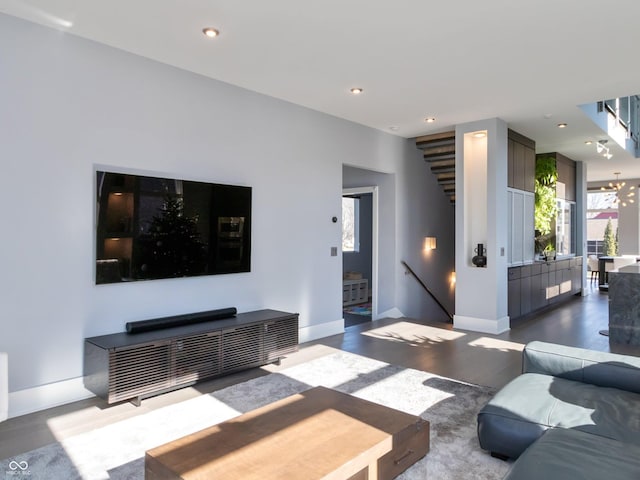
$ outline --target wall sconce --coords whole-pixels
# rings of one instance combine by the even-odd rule
[[[424,242],[424,251],[429,251],[435,249],[436,249],[436,237],[425,237]]]
[[[456,275],[455,271],[452,271],[450,275],[450,284],[451,286],[455,285],[456,281]]]

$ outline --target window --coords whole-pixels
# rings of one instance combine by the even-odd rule
[[[618,205],[616,193],[611,190],[591,190],[587,192],[587,254],[603,255],[604,232],[609,221],[611,221],[613,231],[616,232],[618,225]]]
[[[576,223],[576,203],[561,199],[557,199],[556,237],[556,252],[560,255],[574,255],[576,252],[576,237],[575,233]]]
[[[355,197],[342,197],[342,252],[359,252],[359,198]]]

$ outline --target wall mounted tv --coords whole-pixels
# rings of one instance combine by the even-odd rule
[[[232,273],[250,271],[252,187],[227,185],[102,171],[96,171],[97,203],[96,226],[96,284]]]

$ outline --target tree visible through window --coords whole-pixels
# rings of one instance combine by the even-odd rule
[[[353,197],[342,197],[342,252],[359,252],[359,198]]]
[[[608,223],[611,222],[611,230],[617,233],[618,223],[618,205],[616,193],[611,190],[603,190],[591,190],[587,192],[587,254],[606,255],[604,249],[605,231]]]

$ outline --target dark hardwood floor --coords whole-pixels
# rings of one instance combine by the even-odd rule
[[[345,329],[355,325],[364,324],[372,321],[372,318],[369,314],[368,316],[362,315],[358,315],[346,312],[343,312],[343,316],[345,324]]]
[[[194,386],[144,400],[139,408],[127,402],[109,406],[101,400],[93,398],[10,419],[0,424],[0,459],[4,459],[59,440],[200,395],[317,358],[337,350],[343,350],[393,364],[426,371],[463,381],[498,388],[505,384],[520,373],[522,348],[529,341],[540,340],[603,351],[609,351],[640,356],[640,348],[610,344],[609,339],[597,332],[608,327],[608,297],[594,289],[589,296],[575,298],[547,312],[512,322],[511,330],[500,335],[495,335],[453,330],[452,325],[406,318],[377,320],[347,327],[344,333],[300,345],[300,351],[283,360],[281,365],[271,365],[200,383]]]

